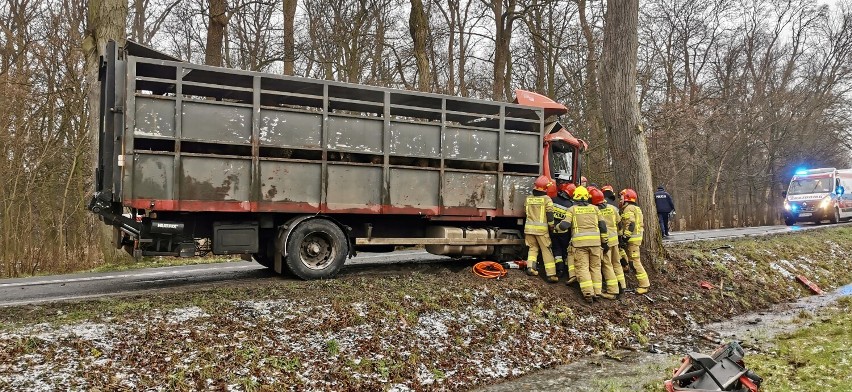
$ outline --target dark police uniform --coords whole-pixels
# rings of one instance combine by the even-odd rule
[[[660,226],[663,236],[669,236],[669,216],[675,209],[672,197],[669,193],[665,191],[663,187],[660,185],[655,193],[655,202]]]

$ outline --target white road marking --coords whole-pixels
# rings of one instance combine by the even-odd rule
[[[261,269],[261,266],[253,264],[221,267],[221,264],[213,264],[203,268],[185,269],[178,269],[167,271],[132,273],[119,274],[89,277],[59,279],[28,282],[4,283],[0,284],[0,288],[31,286],[47,285],[109,280],[113,279],[154,277],[158,276],[184,274],[191,274],[197,272],[209,272],[213,270],[222,271],[246,269]],[[429,254],[425,251],[403,252],[390,253],[386,255],[360,256],[353,258],[352,261],[359,261],[367,259],[384,258],[397,256],[408,256],[425,254]]]
[[[43,281],[10,283],[0,284],[0,288],[9,287],[31,286],[38,285],[45,285],[61,283],[71,283],[106,280],[122,278],[139,277],[147,277],[182,274],[207,271],[208,273],[213,268],[195,268],[197,269],[176,270],[151,272],[132,274],[125,274],[98,276],[92,277],[72,278],[51,280]],[[251,268],[256,269],[260,266],[250,265],[242,265],[240,266],[233,266],[214,268],[217,270],[234,270]]]

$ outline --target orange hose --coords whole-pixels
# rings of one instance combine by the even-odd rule
[[[476,263],[473,267],[473,272],[477,275],[481,277],[489,279],[500,278],[506,275],[507,273],[506,269],[498,263],[490,261],[484,261]]]

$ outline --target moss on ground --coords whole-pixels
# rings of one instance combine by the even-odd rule
[[[852,298],[844,297],[838,303],[837,308],[821,313],[818,317],[806,316],[802,319],[810,321],[810,325],[794,332],[773,339],[774,350],[766,354],[750,355],[747,359],[748,366],[766,380],[762,389],[770,392],[819,391],[852,391],[852,324]]]

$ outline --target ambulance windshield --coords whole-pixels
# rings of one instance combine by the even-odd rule
[[[832,186],[833,182],[831,178],[799,178],[791,181],[788,191],[788,195],[796,195],[818,193],[828,193],[832,191]]]

